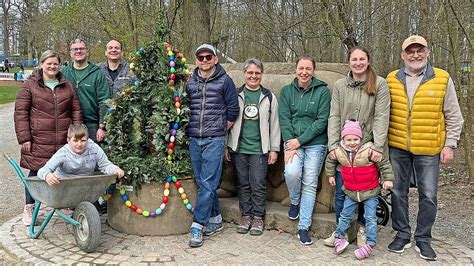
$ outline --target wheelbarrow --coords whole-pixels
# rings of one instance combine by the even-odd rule
[[[74,235],[76,242],[80,249],[86,252],[94,252],[100,242],[101,230],[101,224],[99,214],[96,208],[91,202],[97,201],[111,183],[116,179],[116,175],[104,175],[100,174],[91,176],[85,176],[69,177],[65,179],[61,179],[59,185],[50,186],[43,180],[37,177],[25,177],[17,163],[7,155],[4,155],[16,171],[25,187],[35,201],[35,206],[32,219],[32,223],[29,227],[29,236],[35,239],[39,237],[50,220],[55,213],[67,222],[71,223],[74,227]],[[35,225],[41,205],[41,203],[54,209],[48,213],[37,231],[35,233]],[[73,213],[72,218],[61,211],[64,208],[75,208]]]

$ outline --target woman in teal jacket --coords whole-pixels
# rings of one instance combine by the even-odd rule
[[[298,231],[298,237],[302,245],[311,245],[312,241],[308,232],[311,225],[313,209],[315,204],[318,179],[326,154],[328,141],[327,128],[331,97],[327,84],[314,77],[315,63],[313,58],[305,55],[298,58],[296,65],[296,77],[292,83],[282,88],[279,101],[279,116],[282,135],[284,142],[285,174],[285,180],[288,188],[291,204],[288,214],[290,219],[295,220],[299,218]]]

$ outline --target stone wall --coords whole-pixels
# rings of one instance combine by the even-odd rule
[[[264,74],[262,80],[262,85],[271,90],[279,97],[280,90],[285,85],[289,84],[295,77],[294,70],[296,66],[292,63],[264,63]],[[280,151],[278,160],[276,164],[269,167],[267,178],[267,200],[274,202],[278,202],[288,207],[289,203],[288,193],[283,174],[284,170],[283,153]],[[344,64],[326,63],[320,63],[316,65],[315,76],[319,79],[325,81],[331,89],[335,81],[345,76],[348,71],[348,66]],[[314,211],[324,213],[333,212],[333,189],[329,184],[325,175],[322,173],[319,180],[316,210]],[[228,197],[236,195],[236,178],[233,172],[231,163],[225,162],[221,186],[219,193],[220,197]],[[222,64],[234,81],[237,87],[244,84],[243,73],[243,64]]]

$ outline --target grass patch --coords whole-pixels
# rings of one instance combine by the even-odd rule
[[[16,97],[17,94],[19,90],[19,86],[0,86],[0,104],[1,104],[9,103],[15,101]]]

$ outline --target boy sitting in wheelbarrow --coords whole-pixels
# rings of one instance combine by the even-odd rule
[[[88,128],[83,124],[75,124],[69,126],[67,137],[67,143],[54,154],[51,158],[38,172],[38,177],[44,180],[51,186],[60,184],[60,179],[75,176],[84,176],[93,175],[97,165],[99,171],[104,174],[116,174],[120,180],[124,175],[124,171],[120,168],[109,161],[106,155],[99,145],[98,145],[88,138]]]

